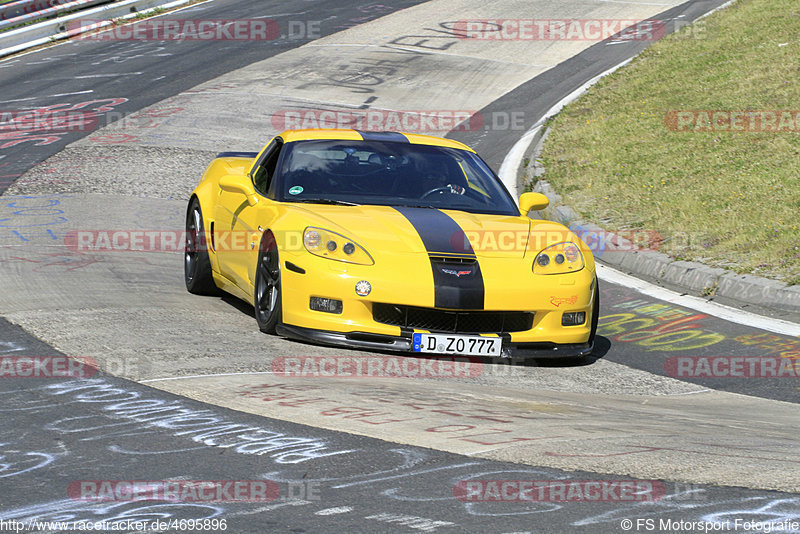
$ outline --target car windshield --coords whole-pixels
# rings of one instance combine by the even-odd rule
[[[476,213],[518,215],[519,211],[514,201],[491,170],[480,158],[470,151],[444,147],[388,141],[310,140],[286,143],[277,180],[279,200],[292,202],[387,205],[460,210]]]

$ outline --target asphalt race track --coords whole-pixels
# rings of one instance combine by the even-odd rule
[[[745,314],[733,322],[603,280],[598,351],[583,362],[479,362],[468,376],[425,379],[287,377],[276,371],[276,362],[298,356],[346,358],[390,357],[298,343],[257,332],[252,308],[231,298],[193,297],[183,288],[181,251],[91,252],[64,245],[74,230],[181,232],[187,198],[209,160],[222,150],[256,150],[287,124],[280,118],[295,110],[468,111],[482,116],[481,126],[423,132],[452,137],[472,145],[496,170],[511,147],[554,103],[589,79],[643,50],[647,40],[476,41],[460,38],[452,29],[463,19],[660,19],[670,29],[721,5],[722,1],[601,2],[499,1],[478,8],[466,1],[292,2],[210,0],[165,16],[170,19],[275,20],[281,34],[272,40],[78,40],[0,61],[0,112],[69,108],[86,114],[81,128],[0,133],[0,358],[66,356],[91,358],[101,370],[89,379],[0,379],[0,410],[6,430],[0,441],[0,531],[6,521],[226,520],[230,532],[556,532],[697,531],[676,521],[715,522],[744,533],[743,521],[800,521],[797,378],[675,378],[676,358],[772,358],[800,350],[799,330],[752,326]],[[164,500],[85,502],[71,498],[75,481],[263,481],[280,489],[279,497],[253,502],[179,502]],[[474,480],[617,481],[636,481],[660,493],[656,502],[611,497],[602,502],[473,502],[455,497],[454,488]]]
[[[521,532],[618,532],[620,521],[725,521],[794,518],[799,499],[787,493],[662,481],[663,498],[656,502],[584,502],[562,503],[468,502],[453,498],[453,487],[461,481],[478,480],[629,481],[629,477],[554,469],[481,459],[314,428],[211,406],[172,395],[114,377],[98,375],[87,381],[54,382],[50,380],[2,381],[3,418],[11,429],[4,433],[2,475],[4,488],[0,520],[8,522],[61,521],[122,523],[132,521],[225,519],[231,532]],[[69,498],[66,489],[72,481],[95,480],[100,476],[105,480],[271,480],[281,489],[278,499],[260,503],[81,502]],[[255,441],[227,440],[215,429],[238,426],[242,435],[260,433],[264,438],[306,439],[312,453],[289,447],[258,454]],[[6,324],[3,328],[5,342],[18,347],[17,355],[57,355],[53,350]],[[113,411],[121,399],[133,399],[174,409],[160,418]],[[187,431],[175,417],[177,409],[207,421],[201,429]]]
[[[3,110],[19,110],[108,99],[107,104],[118,114],[98,113],[96,127],[180,93],[223,74],[303,45],[311,40],[299,29],[272,40],[260,41],[254,46],[251,41],[229,40],[220,45],[219,41],[93,41],[88,39],[2,61],[2,75],[0,82]],[[204,18],[238,20],[268,18],[287,29],[289,21],[310,20],[317,22],[312,30],[322,36],[337,32],[354,24],[353,20],[366,20],[419,3],[412,1],[386,2],[382,8],[362,11],[346,2],[315,2],[312,9],[303,2],[298,8],[287,11],[283,2],[213,2],[191,10],[184,10],[170,15],[170,19],[192,19],[200,9]],[[45,160],[88,132],[78,129],[58,135],[50,132],[46,140],[39,139],[16,144],[23,137],[11,138],[4,144],[0,182],[0,191],[5,190],[14,179],[35,165]],[[125,102],[113,102],[124,94]]]

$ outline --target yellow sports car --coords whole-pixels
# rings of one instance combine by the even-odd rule
[[[593,254],[579,238],[562,225],[528,217],[529,211],[547,208],[547,198],[537,193],[524,193],[517,204],[494,173],[472,149],[456,141],[424,135],[344,130],[291,130],[280,133],[259,153],[221,153],[209,166],[189,202],[186,221],[185,284],[192,294],[214,294],[220,289],[253,304],[258,327],[265,332],[318,343],[368,349],[513,358],[587,355],[592,351],[600,304]]]

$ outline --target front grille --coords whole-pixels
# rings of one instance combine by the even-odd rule
[[[501,333],[523,331],[531,329],[534,316],[534,312],[502,311],[448,311],[435,309],[377,303],[373,305],[373,319],[377,322],[407,328],[414,328],[436,332],[473,334],[484,333]]]

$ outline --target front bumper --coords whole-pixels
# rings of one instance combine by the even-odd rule
[[[289,325],[278,325],[276,329],[278,334],[287,338],[327,345],[372,350],[376,350],[445,356],[445,354],[418,353],[412,351],[412,332],[403,333],[399,336],[361,332],[352,332],[346,333],[313,329]],[[593,343],[560,344],[552,343],[513,343],[509,341],[508,336],[501,336],[502,340],[501,358],[520,359],[561,358],[570,358],[587,356],[591,354],[594,348]]]
[[[383,262],[380,267],[349,264],[305,254],[285,255],[281,259],[303,268],[304,272],[286,268],[281,271],[283,324],[277,333],[287,337],[323,344],[380,351],[412,352],[412,333],[452,333],[460,335],[499,335],[502,340],[502,358],[553,358],[582,356],[592,353],[591,334],[594,272],[586,268],[574,273],[550,276],[530,274],[530,265],[503,258],[482,260],[485,305],[479,310],[442,309],[436,307],[434,282],[429,258],[425,254],[420,261],[409,261],[407,256],[398,256],[395,262]],[[477,326],[473,323],[483,319],[475,317],[468,328],[454,328],[426,320],[412,321],[409,314],[403,322],[382,315],[376,318],[375,309],[377,305],[422,309],[433,312],[496,313],[533,313],[533,323],[523,328],[519,325],[495,324],[491,322]],[[340,314],[311,310],[309,302],[312,297],[337,299],[342,302]],[[562,326],[562,316],[568,312],[586,312],[586,320],[582,325]],[[368,281],[372,289],[368,296],[358,296],[354,287],[361,281]]]

